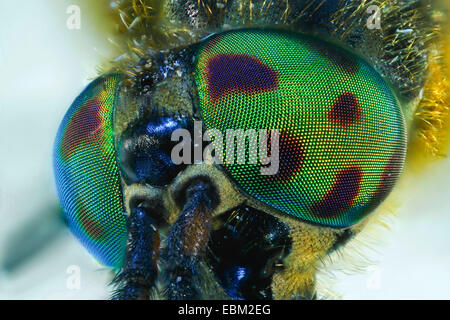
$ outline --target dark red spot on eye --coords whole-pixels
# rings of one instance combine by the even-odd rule
[[[77,148],[84,142],[97,139],[101,133],[100,127],[102,122],[99,112],[101,107],[97,99],[93,98],[87,102],[76,111],[75,111],[66,128],[63,134],[60,149],[61,155],[65,160],[69,159],[73,151]]]
[[[278,84],[278,73],[258,59],[247,55],[222,54],[212,57],[209,61],[207,67],[207,79],[209,96],[214,101],[218,99],[223,95],[232,92],[241,92],[249,94],[264,92],[276,89]]]
[[[317,41],[311,41],[311,46],[323,57],[327,59],[333,63],[337,67],[344,72],[349,75],[354,75],[358,70],[359,65],[355,58],[345,51],[341,49],[337,48],[333,48],[333,45],[329,44],[325,44]]]
[[[83,228],[88,235],[93,239],[98,240],[103,237],[103,232],[99,222],[94,219],[90,217],[85,217],[81,219],[81,223]]]
[[[397,180],[401,173],[403,166],[405,154],[405,148],[397,148],[392,155],[389,160],[382,173],[380,181],[368,206],[366,213],[368,213],[377,207],[387,196],[393,188]]]
[[[86,233],[90,237],[95,240],[98,240],[103,237],[104,233],[100,223],[90,215],[88,208],[82,203],[80,203],[77,210],[81,227]]]
[[[270,179],[274,178],[280,180],[289,180],[293,175],[301,170],[303,164],[304,158],[304,151],[303,144],[300,138],[293,136],[287,132],[281,131],[279,138],[279,166],[277,174],[265,176]],[[268,155],[271,156],[271,134],[268,137]]]
[[[333,217],[351,208],[353,201],[359,193],[362,176],[362,170],[357,167],[351,167],[343,170],[338,174],[334,183],[330,191],[319,201],[310,208],[311,212],[315,215],[321,217]]]
[[[361,108],[355,96],[351,92],[346,92],[346,93],[339,95],[337,99],[336,99],[328,112],[328,119],[333,122],[343,126],[349,125],[356,122],[360,119],[362,115]]]

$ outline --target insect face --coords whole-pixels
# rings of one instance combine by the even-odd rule
[[[152,273],[161,273],[171,298],[192,298],[227,295],[233,298],[272,298],[271,281],[290,273],[274,266],[282,266],[290,251],[296,252],[297,262],[290,262],[290,266],[302,263],[310,267],[322,256],[331,250],[349,229],[369,214],[388,194],[401,172],[406,148],[404,119],[398,103],[388,86],[367,63],[358,57],[329,43],[302,35],[266,29],[244,29],[217,34],[187,48],[150,54],[134,67],[135,79],[130,83],[125,74],[113,74],[102,77],[90,84],[71,106],[59,130],[55,147],[55,170],[60,199],[71,229],[102,263],[118,268],[131,265],[140,237],[151,236],[131,230],[126,258],[127,221],[126,212],[135,226],[144,210],[152,218],[144,228],[161,231],[170,228],[162,247],[161,262],[153,261]],[[225,137],[230,129],[251,130],[279,130],[279,140],[267,140],[269,150],[275,144],[279,157],[278,170],[272,174],[261,175],[262,163],[235,163],[234,156],[248,159],[250,144],[246,144],[242,155],[230,154],[228,149],[223,150],[224,165],[174,163],[172,153],[175,144],[170,137],[180,128],[194,134],[194,120],[203,120],[203,130],[216,129]],[[312,274],[309,270],[303,295],[313,297]],[[300,249],[304,247],[316,247],[319,256],[312,257]],[[214,279],[215,289],[205,288],[205,278]],[[189,149],[195,147],[193,140],[185,142]],[[194,272],[185,274],[186,264]],[[159,248],[159,240],[151,245]],[[146,283],[149,290],[155,283]]]

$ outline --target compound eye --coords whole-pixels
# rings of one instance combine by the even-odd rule
[[[61,123],[56,137],[54,149],[54,171],[59,199],[68,224],[71,230],[95,258],[107,266],[121,267],[123,260],[127,234],[119,172],[116,159],[112,121],[115,104],[116,89],[119,82],[119,76],[112,75],[98,78],[91,83],[77,98],[70,107]]]
[[[224,168],[233,181],[248,195],[284,213],[315,224],[338,228],[351,226],[367,216],[390,192],[402,170],[406,149],[406,132],[404,120],[398,101],[390,88],[371,66],[355,55],[334,45],[308,36],[277,31],[251,29],[227,32],[206,39],[197,50],[195,73],[198,89],[203,123],[206,129],[219,129],[225,137],[229,129],[277,130],[279,134],[279,154],[278,171],[271,175],[262,175],[263,162],[249,163],[250,143],[245,144],[245,163],[236,163],[232,155],[227,160],[228,145],[223,148]],[[234,135],[243,139],[246,135],[245,131]]]

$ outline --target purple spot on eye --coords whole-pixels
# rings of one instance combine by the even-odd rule
[[[348,92],[343,94],[342,94],[336,99],[328,113],[328,117],[330,121],[337,123],[344,126],[349,125],[359,120],[361,116],[361,109],[359,104],[355,96],[352,93]]]
[[[278,80],[278,73],[258,59],[247,55],[223,54],[212,57],[209,61],[207,67],[208,89],[210,98],[214,101],[220,98],[221,96],[234,91],[250,94],[269,91],[277,88]]]
[[[362,170],[357,167],[351,167],[343,170],[338,174],[334,183],[330,191],[319,201],[310,208],[311,212],[315,215],[321,217],[333,217],[349,209],[352,205],[353,201],[359,193],[362,176]]]

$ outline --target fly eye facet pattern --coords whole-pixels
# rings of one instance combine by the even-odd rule
[[[112,120],[115,104],[115,92],[120,76],[108,76],[99,78],[91,83],[78,97],[73,103],[67,112],[61,124],[57,134],[54,150],[54,168],[59,198],[68,224],[71,230],[98,261],[107,266],[120,267],[125,253],[124,249],[127,235],[126,222],[124,214],[122,193],[114,143]]]

